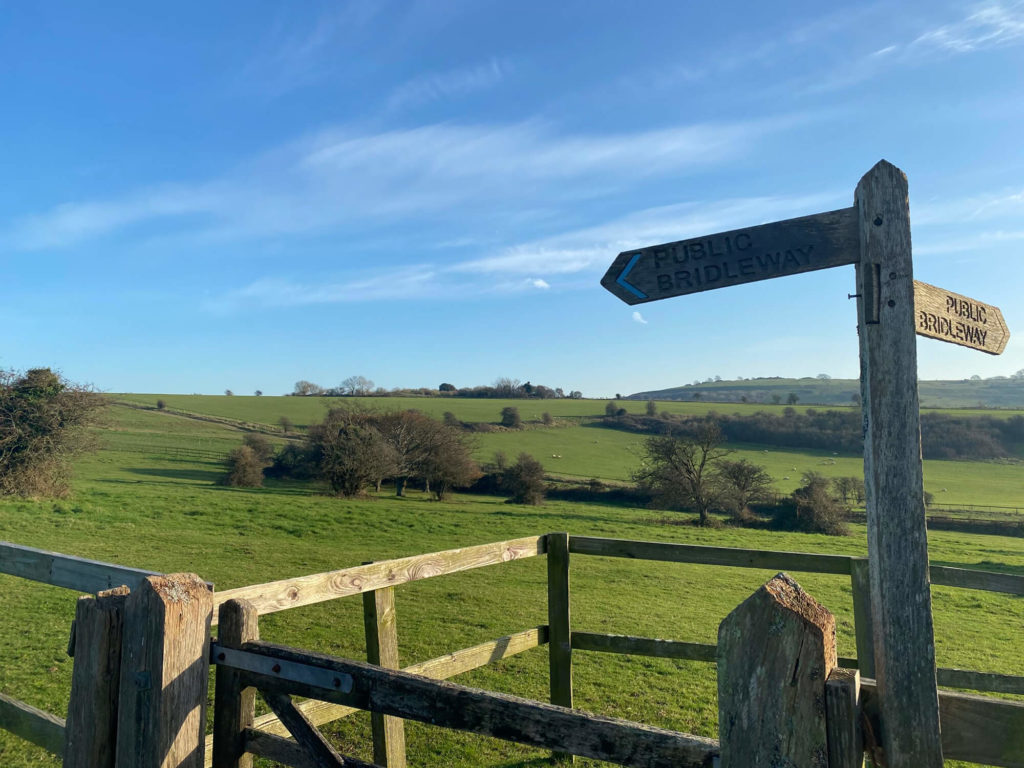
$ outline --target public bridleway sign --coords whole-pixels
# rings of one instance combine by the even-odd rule
[[[603,286],[628,304],[636,304],[761,280],[856,263],[859,259],[859,239],[856,207],[844,209],[628,251],[619,254],[601,281]]]
[[[998,308],[913,280],[907,176],[883,160],[861,179],[850,208],[620,252],[601,281],[605,288],[630,305],[843,265],[855,265],[862,408],[871,605],[870,626],[862,633],[858,616],[858,660],[863,675],[876,678],[880,703],[882,744],[891,768],[942,768],[920,442],[916,334],[995,354],[1004,350],[1009,332]]]
[[[915,328],[917,334],[971,348],[994,355],[999,355],[1005,350],[1010,334],[999,308],[919,281],[914,281]]]

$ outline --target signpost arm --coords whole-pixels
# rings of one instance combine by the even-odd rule
[[[940,737],[921,459],[912,262],[907,179],[901,170],[883,160],[864,176],[856,188],[861,259],[857,265],[858,320],[865,447],[864,459],[871,593],[876,671],[881,707],[883,744],[890,768],[942,768]]]

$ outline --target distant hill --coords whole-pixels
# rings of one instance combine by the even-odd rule
[[[859,381],[851,379],[825,379],[808,377],[799,379],[771,378],[711,381],[659,390],[639,392],[629,395],[628,399],[664,401],[668,400],[713,402],[788,403],[795,394],[797,405],[853,405],[859,398]],[[1024,378],[991,378],[979,380],[919,381],[919,390],[922,407],[939,408],[979,408],[1024,409]]]

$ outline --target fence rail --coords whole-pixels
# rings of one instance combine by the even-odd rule
[[[573,754],[628,766],[659,768],[709,768],[718,751],[716,741],[618,719],[591,715],[580,711],[430,679],[395,670],[261,642],[245,644],[241,650],[214,645],[212,650],[219,663],[241,671],[244,683],[265,691],[311,697],[403,718],[553,750],[567,750]]]
[[[95,593],[123,585],[135,589],[146,577],[157,574],[155,572],[72,556],[0,541],[0,572],[14,576],[86,593]]]
[[[569,621],[569,554],[840,575],[852,578],[858,658],[839,658],[841,666],[858,666],[865,679],[866,702],[874,695],[866,557],[742,549],[576,536],[559,532],[369,564],[214,593],[211,601],[218,606],[236,599],[250,600],[259,615],[347,596],[383,591],[409,582],[534,556],[548,555],[549,623],[398,670],[335,659],[259,642],[246,644],[244,658],[275,658],[286,673],[250,669],[244,674],[267,690],[313,696],[296,708],[315,726],[367,708],[394,717],[425,721],[627,765],[706,765],[715,748],[712,741],[622,721],[595,718],[571,709],[571,651],[606,652],[715,662],[718,648],[712,644],[574,631]],[[1024,732],[1024,704],[941,691],[943,742],[948,757],[1003,766],[1024,766],[1024,746],[1005,734]],[[0,572],[81,592],[97,593],[124,584],[134,590],[155,573],[0,541]],[[436,682],[543,645],[549,646],[553,704],[543,704]],[[66,738],[66,721],[5,695],[0,695],[0,726],[61,756]],[[1024,595],[1024,576],[932,564],[932,585]],[[303,765],[278,714],[269,714],[249,723],[241,737],[251,752],[269,757],[290,755]],[[942,686],[1024,695],[1024,677],[941,667],[936,674]],[[348,684],[335,674],[327,696],[319,688],[327,669],[341,672],[345,667],[355,694],[338,692]],[[237,655],[211,659],[217,664],[241,666]],[[471,715],[456,708],[455,702],[471,701]],[[373,632],[394,633],[392,625],[377,624]],[[664,763],[651,750],[669,755]],[[371,681],[357,690],[357,678]],[[401,696],[416,693],[411,704]]]

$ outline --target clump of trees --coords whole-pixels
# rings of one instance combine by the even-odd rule
[[[685,509],[697,512],[699,525],[712,525],[711,511],[725,511],[741,524],[753,521],[752,504],[765,502],[772,494],[772,479],[763,467],[743,459],[736,461],[728,459],[730,452],[724,446],[724,437],[714,421],[706,418],[698,430],[690,434],[673,434],[655,435],[647,438],[641,467],[633,475],[639,491],[649,494],[654,505],[666,509]],[[791,496],[776,503],[771,509],[776,527],[846,536],[850,507],[846,499],[863,493],[863,483],[858,484],[855,478],[828,479],[816,472],[806,472],[802,478],[802,485]]]
[[[275,457],[271,473],[277,476],[318,479],[324,482],[334,495],[349,497],[361,494],[370,486],[379,490],[385,480],[393,480],[397,495],[402,496],[409,482],[418,482],[438,500],[446,498],[455,487],[469,486],[481,473],[470,454],[470,446],[463,430],[413,410],[381,412],[355,407],[343,406],[329,409],[322,422],[309,426],[303,446],[289,445]]]
[[[105,401],[91,388],[73,383],[48,368],[35,368],[24,372],[0,371],[0,495],[39,496],[64,496],[68,490],[71,456],[91,446],[85,427],[94,422]]]
[[[728,441],[860,454],[863,450],[861,414],[853,410],[825,410],[809,408],[802,412],[790,406],[781,414],[762,412],[747,414],[709,414]],[[922,455],[930,459],[985,459],[1014,457],[1024,442],[1024,416],[1016,415],[1004,419],[987,415],[965,416],[929,412],[921,415]],[[678,433],[693,436],[700,430],[708,417],[663,413],[659,416],[629,414],[616,408],[610,401],[606,406],[605,426],[642,434]]]
[[[521,504],[538,505],[543,503],[546,487],[543,467],[540,462],[527,453],[521,453],[517,458],[516,462],[506,468],[503,473],[501,483],[502,489],[510,494],[509,502]]]

